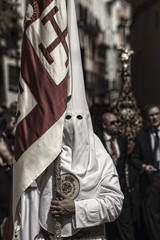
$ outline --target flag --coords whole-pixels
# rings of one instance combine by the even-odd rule
[[[61,151],[64,118],[67,104],[67,98],[71,92],[70,81],[69,58],[68,35],[67,20],[66,5],[66,1],[62,0],[29,0],[25,17],[23,41],[22,45],[21,72],[19,83],[19,89],[17,115],[17,122],[15,140],[15,148],[13,172],[13,216],[16,222],[18,219],[18,207],[20,200],[22,194],[27,188],[53,161],[58,156]]]

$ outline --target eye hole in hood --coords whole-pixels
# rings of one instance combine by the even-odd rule
[[[78,115],[77,118],[78,119],[80,120],[84,118],[80,115]]]
[[[68,115],[66,117],[67,120],[71,119],[71,117],[72,116]]]

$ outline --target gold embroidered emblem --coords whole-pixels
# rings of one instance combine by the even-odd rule
[[[72,174],[68,173],[67,173],[61,175],[61,191],[71,198],[74,199],[78,196],[80,188],[79,180]]]

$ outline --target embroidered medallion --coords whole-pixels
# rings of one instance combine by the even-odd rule
[[[80,187],[79,180],[73,175],[69,173],[66,173],[61,175],[61,191],[71,198],[71,199],[75,199],[78,196]]]
[[[38,0],[29,0],[28,2],[25,18],[25,22],[30,21],[34,21],[37,17],[37,16],[39,13]]]

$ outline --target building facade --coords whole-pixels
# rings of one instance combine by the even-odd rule
[[[131,14],[130,4],[126,1],[122,0],[75,0],[76,5],[81,49],[85,83],[87,99],[90,106],[93,104],[97,95],[103,95],[105,101],[114,103],[117,99],[121,83],[119,71],[120,64],[119,59],[119,53],[118,49],[123,45],[129,45],[128,37],[130,34],[129,30]],[[3,104],[8,105],[17,99],[17,95],[20,63],[21,42],[19,42],[18,56],[11,56],[3,55],[2,59],[3,79],[3,84],[1,84],[1,92],[3,92]],[[26,2],[19,0],[12,0],[11,2],[15,3],[19,12],[22,14],[21,26],[23,30],[23,19],[26,9]]]
[[[160,61],[160,50],[159,46],[160,38],[160,0],[137,0],[132,2],[133,14],[133,19],[131,27],[131,36],[132,48],[135,52],[132,61],[132,84],[134,93],[137,100],[138,105],[141,107],[149,103],[160,103],[159,92],[160,82],[159,77],[160,79],[160,69],[159,65]]]
[[[0,48],[2,52],[0,59],[0,104],[5,105],[8,107],[12,102],[17,101],[18,87],[19,74],[20,70],[21,40],[17,41],[12,47],[10,43],[7,51],[2,51],[8,46],[8,42],[12,43],[15,39],[14,38],[14,33],[20,31],[22,36],[23,23],[23,19],[22,16],[24,16],[25,8],[26,8],[25,3],[20,1],[21,0],[13,0],[9,1],[5,0],[1,2],[1,6],[0,7],[3,7],[2,4],[7,4],[7,8],[12,10],[16,9],[16,11],[20,13],[21,18],[19,22],[19,25],[20,29],[12,29],[14,30],[13,34],[13,38],[10,39],[9,38],[7,44],[2,34],[0,41]],[[12,19],[10,15],[10,21],[14,21],[16,19]],[[11,13],[12,15],[12,11],[11,10],[8,14]],[[3,10],[6,11],[6,9]]]
[[[129,46],[130,25],[131,13],[131,9],[130,5],[127,1],[115,0],[117,1],[109,0],[89,0],[91,1],[76,0],[79,31],[83,62],[87,96],[88,98],[89,105],[92,105],[97,97],[97,95],[104,96],[104,102],[111,104],[115,104],[118,97],[119,92],[121,85],[119,70],[120,66],[119,55],[118,49],[122,46],[126,45]]]

